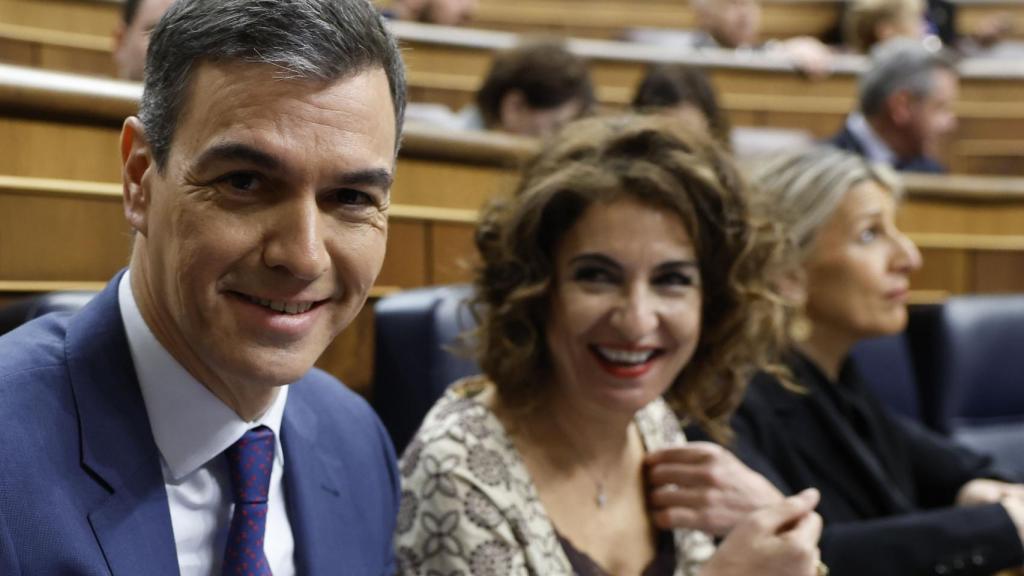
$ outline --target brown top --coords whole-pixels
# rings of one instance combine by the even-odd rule
[[[675,543],[671,532],[662,531],[658,533],[655,556],[643,571],[641,576],[672,576],[675,570],[676,560]],[[557,533],[558,540],[570,563],[575,576],[611,576],[587,554],[579,550],[567,539],[561,533]]]

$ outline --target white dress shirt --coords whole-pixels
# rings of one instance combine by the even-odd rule
[[[270,408],[257,420],[247,423],[183,368],[157,340],[142,317],[131,289],[129,273],[125,273],[119,284],[119,304],[131,353],[154,438],[160,454],[181,576],[219,576],[233,509],[231,488],[226,459],[222,453],[247,431],[262,425],[271,429],[275,436],[275,456],[270,481],[264,550],[274,576],[291,576],[295,574],[293,536],[286,510],[283,486],[284,458],[280,439],[281,425],[288,389],[282,386]]]
[[[862,146],[864,150],[864,157],[871,162],[885,164],[889,166],[894,166],[898,160],[897,156],[887,144],[878,136],[862,113],[854,112],[848,115],[846,122],[847,128],[854,136]]]

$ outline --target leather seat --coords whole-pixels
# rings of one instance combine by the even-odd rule
[[[459,334],[476,326],[466,302],[473,292],[469,285],[450,285],[410,290],[382,298],[375,306],[375,360],[372,404],[391,435],[396,451],[400,453],[415,433],[426,414],[450,383],[462,377],[480,372],[475,361],[454,353],[451,347],[456,344]]]
[[[65,292],[51,292],[21,300],[0,309],[0,336],[33,319],[52,312],[74,313],[86,305],[98,292],[92,291],[69,291]]]
[[[866,340],[857,344],[851,352],[853,361],[869,389],[888,407],[895,413],[911,419],[940,432],[945,432],[939,413],[943,391],[933,385],[935,368],[932,361],[933,334],[941,312],[942,305],[929,304],[909,306],[909,318],[906,330],[899,334]]]
[[[1006,296],[975,296],[951,298],[943,305],[940,325],[935,339],[936,345],[932,359],[936,366],[935,383],[943,392],[940,414],[954,439],[975,449],[993,455],[1000,466],[1024,477],[1024,295]]]

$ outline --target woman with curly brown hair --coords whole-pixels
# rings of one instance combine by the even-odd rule
[[[526,168],[515,198],[489,207],[476,234],[482,261],[475,283],[479,321],[478,359],[486,375],[456,383],[431,411],[402,459],[403,501],[397,528],[397,554],[403,573],[518,574],[636,574],[801,576],[815,574],[820,520],[813,511],[818,495],[812,490],[755,513],[734,528],[716,553],[710,536],[696,530],[658,530],[648,509],[643,459],[649,453],[685,443],[676,417],[662,396],[693,419],[721,432],[752,369],[770,358],[779,339],[777,299],[773,299],[763,273],[777,251],[769,237],[756,234],[747,214],[742,181],[720,147],[663,119],[629,117],[585,120],[566,127]]]

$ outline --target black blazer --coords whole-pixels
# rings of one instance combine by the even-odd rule
[[[892,167],[899,171],[941,174],[947,172],[946,168],[937,161],[926,156],[920,156],[911,159],[899,161]],[[865,156],[865,150],[863,144],[844,124],[843,128],[835,135],[828,139],[825,143],[839,149]]]
[[[864,387],[850,366],[844,369],[840,384],[833,384],[808,360],[794,353],[787,361],[796,382],[807,390],[803,395],[784,388],[775,377],[763,373],[755,378],[732,422],[736,436],[734,448],[740,458],[775,484],[784,493],[793,494],[811,486],[820,489],[823,498],[817,509],[826,522],[820,548],[833,576],[912,576],[922,574],[987,576],[999,570],[1023,565],[1024,551],[1012,521],[1000,504],[965,508],[952,507],[957,491],[970,479],[990,476],[989,460],[954,445],[944,438],[890,414]],[[864,420],[880,442],[870,443],[853,428],[848,399],[854,399]],[[842,397],[826,387],[845,386]]]

